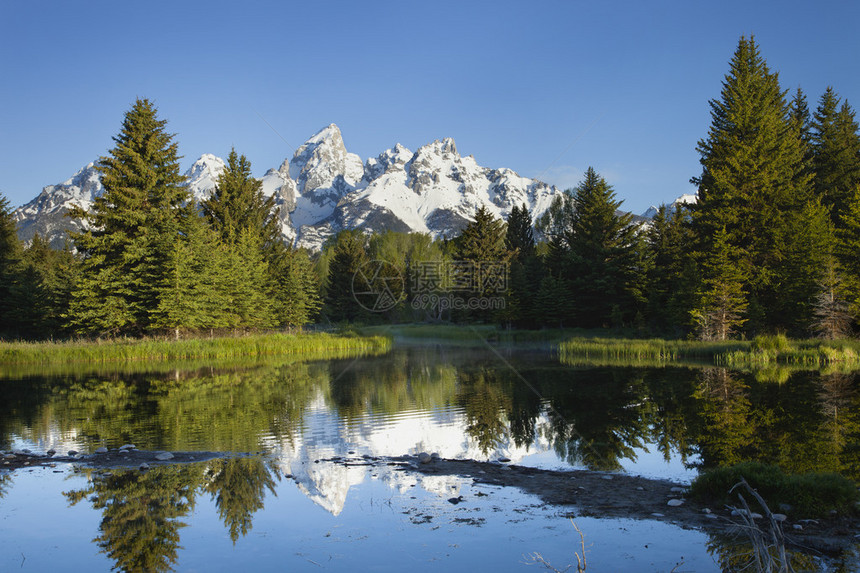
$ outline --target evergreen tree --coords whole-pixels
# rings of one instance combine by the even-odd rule
[[[269,266],[263,256],[260,237],[248,228],[243,228],[239,233],[236,244],[227,246],[226,270],[227,292],[230,301],[229,314],[229,326],[236,328],[248,328],[271,327],[277,325],[277,317],[274,311],[274,302],[271,296]]]
[[[69,249],[55,250],[37,233],[24,251],[17,280],[10,286],[10,320],[15,326],[19,336],[26,338],[49,338],[65,334],[63,315],[67,312],[77,271],[78,262]]]
[[[794,95],[789,104],[789,122],[793,135],[800,140],[801,152],[803,158],[802,167],[799,171],[799,175],[803,178],[800,183],[805,180],[809,180],[813,175],[812,121],[805,93],[798,87]]]
[[[233,277],[227,273],[225,248],[219,244],[217,236],[196,213],[196,209],[191,209],[183,223],[183,232],[176,236],[168,257],[168,271],[162,278],[158,294],[159,304],[151,314],[152,328],[172,330],[177,338],[182,330],[192,330],[221,328],[233,325],[228,318],[228,309],[232,307],[228,289],[229,280]]]
[[[833,340],[847,337],[850,333],[852,318],[849,308],[842,295],[843,289],[842,280],[838,273],[835,258],[830,257],[826,264],[824,272],[818,286],[818,290],[813,305],[811,326],[814,333],[820,338]]]
[[[334,321],[345,320],[354,320],[365,314],[355,298],[353,287],[353,281],[357,272],[367,260],[366,247],[366,238],[360,230],[344,230],[335,235],[326,248],[331,251],[325,301],[325,310],[329,318]]]
[[[224,244],[235,244],[242,229],[248,229],[258,236],[267,260],[271,261],[284,253],[285,248],[281,236],[277,209],[274,196],[266,197],[262,191],[262,182],[251,175],[251,162],[243,155],[238,155],[235,149],[231,149],[225,169],[218,177],[215,187],[210,197],[202,202],[202,210],[210,224],[219,234]]]
[[[832,87],[828,87],[821,97],[814,115],[812,138],[814,181],[814,189],[823,204],[831,209],[831,215],[837,228],[841,227],[843,218],[856,186],[860,183],[860,136],[854,110],[845,102],[840,105],[840,99]]]
[[[835,252],[842,281],[841,291],[844,299],[848,303],[850,312],[855,317],[860,316],[860,184],[854,190],[843,214],[841,227],[835,230],[837,238]]]
[[[570,226],[564,234],[569,251],[570,271],[569,279],[576,309],[576,321],[580,326],[589,327],[607,326],[613,323],[617,326],[632,321],[643,296],[636,286],[641,284],[640,275],[642,271],[636,250],[638,241],[635,228],[632,224],[632,215],[617,213],[622,201],[616,201],[613,188],[589,166],[585,178],[573,191],[574,215]]]
[[[20,270],[21,256],[21,246],[17,235],[16,224],[7,198],[0,193],[0,337],[5,333],[9,333],[12,328],[12,320],[9,314],[15,308],[12,304],[11,288],[17,281]]]
[[[536,252],[534,233],[530,214],[525,203],[521,208],[515,205],[512,209],[508,219],[505,243],[506,249],[513,254],[510,264],[510,295],[507,300],[507,314],[516,324],[524,326],[537,326],[537,296],[542,278],[542,266]]]
[[[784,246],[782,259],[773,265],[775,278],[779,288],[774,288],[773,305],[773,314],[782,317],[780,324],[783,329],[795,335],[806,335],[811,322],[813,309],[828,262],[832,256],[834,241],[834,234],[828,210],[816,200],[811,200],[798,211],[786,214],[782,231],[784,235],[780,240]]]
[[[97,165],[105,192],[95,199],[92,210],[72,209],[72,216],[82,218],[88,225],[89,230],[72,235],[75,245],[84,256],[82,277],[74,293],[69,315],[71,325],[79,332],[141,332],[150,328],[150,315],[159,305],[158,290],[169,270],[169,259],[189,197],[184,178],[180,173],[178,150],[172,135],[165,132],[166,121],[158,119],[156,110],[151,101],[138,99],[125,116],[120,133],[114,137],[115,146],[107,157],[102,157]]]
[[[742,37],[730,64],[730,70],[724,81],[720,99],[710,101],[712,122],[707,138],[699,142],[697,149],[701,156],[702,174],[692,181],[698,185],[698,201],[692,208],[692,222],[703,263],[712,268],[718,263],[712,260],[717,254],[716,235],[721,232],[727,245],[738,256],[736,260],[744,288],[750,298],[750,313],[755,316],[753,328],[783,328],[785,317],[779,314],[777,301],[784,297],[776,266],[786,256],[785,233],[788,218],[801,210],[809,198],[809,175],[804,174],[804,151],[799,129],[789,121],[789,107],[778,82],[778,75],[770,71],[754,40]]]
[[[688,222],[689,210],[685,205],[669,206],[661,205],[658,210],[647,233],[648,246],[652,254],[652,265],[648,274],[648,313],[650,324],[657,331],[678,335],[686,331],[689,321],[689,313],[699,281],[695,260],[690,253],[690,246],[693,240]]]
[[[728,234],[721,228],[715,235],[712,256],[707,259],[704,265],[704,291],[698,305],[691,313],[702,340],[725,340],[746,322],[745,313],[748,304],[743,285],[743,277],[728,240]]]
[[[482,205],[476,211],[474,218],[453,241],[452,283],[451,287],[455,294],[480,305],[489,304],[490,299],[496,299],[507,296],[509,276],[509,265],[512,253],[505,247],[506,225]],[[503,308],[479,308],[477,309],[465,309],[459,315],[463,318],[489,321]]]
[[[276,311],[279,323],[289,327],[301,327],[311,322],[318,313],[322,305],[319,293],[320,282],[314,270],[313,265],[307,252],[302,249],[288,249],[286,255],[276,293]]]

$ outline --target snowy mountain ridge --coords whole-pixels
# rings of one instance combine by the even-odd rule
[[[522,177],[507,168],[492,169],[478,165],[473,156],[460,156],[453,138],[437,140],[412,151],[399,143],[364,162],[358,155],[348,152],[339,128],[331,123],[312,136],[278,167],[270,169],[261,177],[263,193],[274,198],[280,209],[281,228],[285,241],[317,251],[329,237],[341,230],[359,228],[373,233],[387,230],[428,233],[435,238],[455,235],[471,220],[478,207],[483,206],[498,217],[506,218],[514,205],[526,204],[534,219],[542,214],[561,190],[540,181]],[[90,163],[65,182],[45,187],[37,197],[14,212],[21,239],[29,242],[36,232],[47,238],[56,246],[62,246],[68,230],[81,230],[83,223],[64,216],[74,204],[89,210],[94,199],[104,191],[94,164]],[[212,154],[203,154],[185,173],[189,190],[198,202],[209,197],[225,164],[224,160]]]

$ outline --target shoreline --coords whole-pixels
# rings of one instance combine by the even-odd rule
[[[620,518],[667,522],[685,528],[725,535],[737,535],[743,526],[739,517],[733,517],[729,508],[708,507],[684,497],[687,487],[671,481],[621,473],[586,470],[548,470],[506,463],[407,455],[395,457],[336,457],[316,461],[347,466],[394,466],[395,471],[412,472],[424,475],[455,476],[472,479],[474,484],[502,487],[512,487],[536,496],[546,504],[562,509],[569,508],[569,517]],[[23,452],[4,453],[2,469],[12,471],[40,466],[55,467],[58,463],[77,464],[95,469],[113,469],[145,471],[152,466],[201,462],[219,458],[260,456],[267,457],[265,453],[141,451],[131,446],[118,449],[88,454],[64,455],[49,455]],[[782,524],[787,546],[806,551],[812,550],[823,554],[834,555],[860,547],[860,517],[838,517],[787,521]],[[467,498],[451,503],[468,503]]]

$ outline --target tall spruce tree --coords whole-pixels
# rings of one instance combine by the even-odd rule
[[[326,247],[330,252],[324,309],[330,320],[334,321],[345,320],[354,320],[366,314],[356,298],[353,287],[353,282],[357,272],[367,260],[366,236],[359,230],[344,230],[334,236]]]
[[[831,208],[831,216],[837,228],[843,227],[842,221],[856,187],[860,182],[860,135],[854,111],[847,102],[840,103],[840,98],[831,86],[821,97],[814,115],[811,140],[815,192],[825,206]]]
[[[652,264],[649,271],[647,293],[649,322],[652,328],[658,332],[679,335],[686,331],[689,324],[689,312],[698,284],[699,277],[695,261],[690,252],[690,246],[693,241],[688,223],[689,211],[685,204],[672,206],[660,205],[647,232],[648,245],[652,255]]]
[[[639,275],[641,270],[636,249],[638,241],[631,213],[619,214],[620,201],[616,201],[614,190],[593,168],[589,167],[582,182],[575,188],[573,196],[574,212],[570,227],[565,231],[569,262],[569,280],[574,301],[577,324],[585,327],[616,326],[633,321],[639,304],[643,302],[644,294],[636,287],[642,284]]]
[[[728,240],[728,234],[721,228],[715,235],[712,256],[708,257],[704,264],[704,272],[703,291],[699,303],[691,312],[699,337],[703,340],[726,340],[746,322],[745,312],[748,304],[743,284],[744,278]]]
[[[491,308],[490,298],[497,300],[507,295],[509,276],[509,265],[512,253],[505,246],[506,225],[482,205],[476,211],[474,217],[453,241],[452,288],[457,296],[470,300],[476,306],[486,305],[487,308],[464,309],[459,315],[460,319],[471,320],[490,321],[504,314],[504,308]]]
[[[723,84],[721,97],[710,102],[712,123],[707,137],[697,144],[703,173],[692,181],[698,186],[698,202],[692,208],[692,221],[703,265],[713,267],[719,250],[715,241],[719,231],[729,249],[737,255],[737,264],[744,290],[749,296],[749,311],[753,328],[785,328],[785,316],[780,313],[781,302],[787,294],[779,291],[785,286],[777,268],[787,255],[785,241],[789,219],[804,211],[803,207],[809,199],[810,176],[804,173],[804,148],[798,129],[789,120],[789,106],[778,82],[778,74],[770,71],[753,38],[741,37]]]
[[[251,175],[251,162],[243,155],[238,155],[235,149],[231,149],[224,171],[219,176],[211,196],[201,203],[202,210],[210,224],[218,233],[225,244],[235,244],[242,229],[248,229],[258,236],[268,261],[282,255],[285,249],[279,227],[278,210],[273,196],[267,197],[262,193],[262,182]]]
[[[105,192],[95,199],[92,210],[72,209],[72,216],[85,220],[89,230],[71,235],[76,247],[84,256],[82,273],[72,299],[68,318],[75,330],[85,333],[143,332],[151,328],[151,315],[159,305],[159,289],[170,270],[170,256],[190,196],[180,171],[177,145],[165,130],[166,121],[158,118],[155,106],[148,99],[138,99],[126,114],[119,134],[113,138],[115,143],[108,156],[102,157],[97,165]]]
[[[78,262],[69,249],[57,250],[52,248],[47,240],[36,234],[29,245],[23,252],[19,274],[16,281],[10,287],[10,300],[11,304],[10,319],[17,329],[18,337],[42,339],[66,335],[63,316],[67,311],[76,275]]]
[[[12,302],[12,289],[18,280],[22,256],[21,245],[17,235],[16,224],[7,198],[0,193],[0,337],[4,334],[12,334],[13,326],[13,320],[10,314],[15,308]]]
[[[318,314],[322,304],[319,294],[320,282],[314,270],[313,265],[307,252],[302,249],[287,249],[282,268],[282,279],[278,281],[275,300],[278,323],[288,327],[301,327],[311,322]]]
[[[510,320],[521,326],[537,326],[537,297],[542,278],[542,266],[536,252],[536,246],[531,216],[526,205],[521,206],[514,205],[508,218],[505,242],[506,249],[512,254],[510,265],[510,295],[507,300],[507,314]]]

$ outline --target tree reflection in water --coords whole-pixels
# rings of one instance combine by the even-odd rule
[[[129,470],[91,471],[88,488],[63,493],[72,506],[87,499],[102,512],[99,534],[93,541],[114,561],[114,569],[122,571],[170,571],[176,563],[180,539],[179,530],[186,525],[181,520],[194,508],[197,495],[207,492],[215,502],[220,516],[234,543],[251,529],[253,514],[262,508],[266,490],[274,494],[275,478],[279,476],[273,465],[258,458],[238,457],[193,464],[157,466],[145,471]]]

